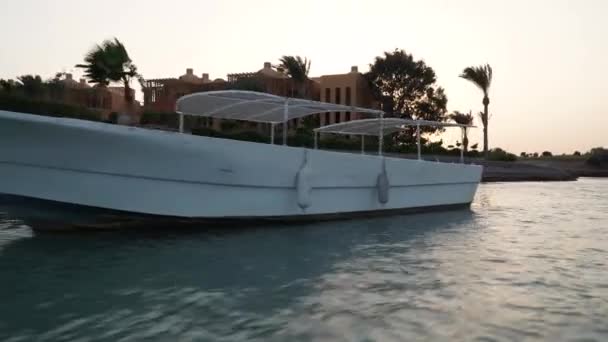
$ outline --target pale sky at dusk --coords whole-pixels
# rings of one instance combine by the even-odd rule
[[[57,71],[73,71],[77,78],[80,72],[73,67],[94,44],[115,36],[122,40],[145,78],[174,77],[182,75],[187,67],[195,68],[195,74],[210,73],[211,78],[225,78],[227,73],[259,70],[264,61],[276,62],[284,54],[305,56],[312,60],[311,76],[347,72],[351,65],[358,65],[361,71],[366,71],[373,58],[384,51],[402,48],[433,67],[438,77],[438,83],[447,90],[449,110],[480,112],[482,95],[472,84],[458,77],[464,67],[490,62],[494,70],[494,79],[490,95],[490,147],[500,146],[515,153],[549,150],[555,153],[582,151],[598,146],[608,146],[608,102],[604,91],[608,74],[608,0],[519,0],[515,1],[481,0],[394,0],[357,0],[289,1],[285,0],[195,1],[147,1],[5,0],[0,3],[2,50],[0,54],[0,78],[12,78],[27,73],[50,77]],[[471,143],[481,142],[481,128],[472,133]]]

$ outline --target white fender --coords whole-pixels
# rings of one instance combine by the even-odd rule
[[[389,192],[390,186],[388,176],[386,170],[386,163],[384,157],[382,160],[382,169],[380,173],[377,178],[378,201],[382,204],[386,204],[389,200]]]
[[[296,176],[296,180],[297,200],[298,206],[303,210],[311,206],[312,202],[311,196],[312,186],[311,187],[312,171],[308,158],[308,150],[305,150],[303,163],[301,167]]]

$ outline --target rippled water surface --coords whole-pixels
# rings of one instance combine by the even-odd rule
[[[207,230],[135,232],[80,234],[37,235],[17,222],[0,221],[0,340],[21,341],[159,340],[210,341],[261,340],[280,341],[315,340],[358,341],[457,340],[502,341],[539,340],[608,341],[608,180],[584,179],[577,182],[496,184],[481,185],[471,210],[299,226]]]

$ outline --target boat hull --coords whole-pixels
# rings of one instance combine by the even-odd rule
[[[0,193],[18,198],[124,213],[134,217],[172,218],[185,221],[204,220],[220,221],[231,220],[313,220],[334,217],[349,217],[379,213],[419,211],[429,208],[449,208],[467,206],[473,199],[482,171],[481,166],[422,161],[316,150],[204,137],[69,119],[54,118],[0,111]],[[381,174],[386,176],[386,187],[380,185]]]
[[[470,207],[470,203],[392,209],[310,215],[278,216],[223,217],[219,218],[201,217],[188,218],[156,215],[148,215],[72,204],[11,195],[0,195],[0,213],[13,218],[17,218],[36,230],[47,231],[96,230],[95,231],[125,229],[149,229],[212,228],[222,228],[249,227],[286,224],[320,222],[338,220],[347,220],[396,215],[404,215],[439,211],[466,210]]]

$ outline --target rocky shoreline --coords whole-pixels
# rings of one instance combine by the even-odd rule
[[[532,159],[522,159],[510,162],[504,161],[488,161],[481,159],[471,159],[467,158],[464,162],[484,166],[482,178],[482,182],[510,182],[533,181],[574,181],[581,177],[608,177],[608,168],[604,167],[594,167],[585,163],[585,159],[581,158],[577,159],[542,158]],[[422,158],[431,161],[453,162],[456,163],[460,162],[459,157],[451,156],[426,155]],[[392,157],[398,157],[411,159],[415,159],[416,155],[406,154],[408,155],[388,153]]]
[[[539,160],[524,160],[512,162],[474,161],[472,162],[484,165],[483,182],[502,182],[525,181],[572,181],[576,180],[580,177],[608,177],[608,168],[603,168],[595,167],[588,165],[582,160],[569,160],[541,159]]]

